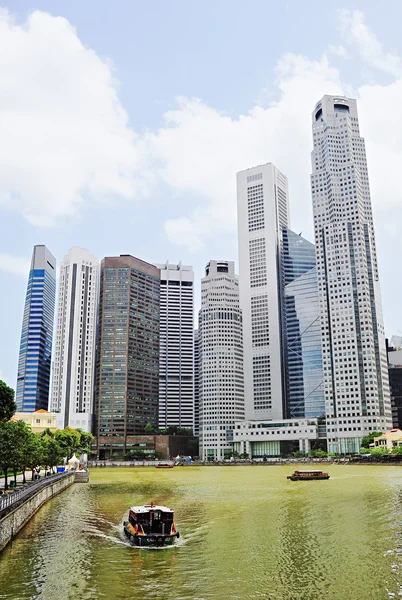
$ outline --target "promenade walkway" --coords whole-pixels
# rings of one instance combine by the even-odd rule
[[[0,519],[11,510],[35,494],[40,490],[47,487],[51,484],[67,477],[70,477],[75,474],[73,471],[65,471],[67,472],[53,474],[42,478],[34,482],[30,481],[16,489],[12,489],[11,493],[4,494],[0,496]]]
[[[19,475],[17,475],[17,488],[19,488],[24,485],[23,482],[23,477],[22,473]],[[25,471],[25,474],[26,482],[29,483],[32,481],[32,471],[28,470],[30,471]],[[4,491],[5,483],[5,479],[4,477],[0,477],[0,491]],[[8,476],[8,483],[10,489],[10,482],[15,480],[14,479],[14,475],[10,474]],[[45,472],[42,468],[40,474],[40,479],[44,478],[45,474]]]

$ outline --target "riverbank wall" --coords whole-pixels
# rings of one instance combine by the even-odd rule
[[[0,512],[0,553],[32,517],[43,504],[67,488],[75,482],[75,471],[61,476],[57,476],[53,479],[44,482],[38,487],[33,486],[31,490],[27,489],[25,496],[13,503],[11,503]]]

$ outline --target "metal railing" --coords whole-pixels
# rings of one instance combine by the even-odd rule
[[[68,472],[46,476],[42,479],[38,481],[28,482],[22,487],[1,496],[0,497],[0,518],[9,511],[11,507],[15,507],[17,504],[21,503],[38,492],[38,491],[55,482],[76,473],[73,471],[66,471]]]

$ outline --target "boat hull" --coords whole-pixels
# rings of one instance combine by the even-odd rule
[[[124,532],[129,541],[133,546],[140,547],[159,547],[172,546],[176,541],[179,537],[179,533],[166,535],[158,534],[154,534],[144,535],[132,534],[124,525]]]
[[[302,481],[321,480],[327,480],[331,477],[328,475],[324,476],[319,476],[303,477],[293,476],[289,476],[286,478],[292,481]]]

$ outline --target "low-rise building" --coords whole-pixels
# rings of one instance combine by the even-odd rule
[[[235,423],[233,434],[233,449],[240,454],[246,453],[251,458],[262,458],[266,456],[278,456],[298,451],[307,452],[312,449],[312,445],[321,445],[325,447],[326,439],[325,425],[321,425],[316,417],[308,419],[292,419],[272,421],[267,421],[248,420]]]
[[[380,436],[374,439],[374,447],[384,448],[389,451],[398,446],[402,446],[402,429],[393,429],[386,432]]]
[[[142,451],[145,455],[149,453],[158,452],[160,459],[170,459],[179,455],[198,456],[199,451],[198,444],[198,437],[194,436],[178,435],[161,435],[146,434],[142,435],[128,436],[127,438],[119,437],[114,438],[112,442],[109,437],[103,437],[95,438],[92,448],[92,454],[99,460],[110,460],[122,458],[126,454],[138,450]]]
[[[40,433],[47,429],[53,432],[57,430],[56,420],[57,416],[56,414],[43,409],[38,410],[33,412],[16,412],[10,420],[17,421],[23,421],[28,424],[31,428],[32,432],[36,433]]]

